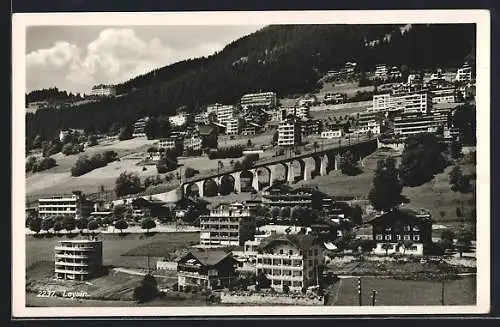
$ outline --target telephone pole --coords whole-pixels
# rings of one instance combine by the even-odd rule
[[[358,281],[358,298],[359,306],[362,306],[362,286],[361,279],[359,276]]]
[[[376,300],[376,296],[377,292],[376,290],[372,290],[372,306],[375,306]]]

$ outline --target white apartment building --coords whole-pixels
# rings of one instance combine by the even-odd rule
[[[241,122],[242,121],[238,118],[233,118],[229,120],[228,120],[226,124],[226,134],[229,135],[236,135],[240,134],[242,125]]]
[[[359,133],[366,133],[370,132],[374,135],[379,135],[381,132],[381,124],[375,120],[369,120],[371,121],[362,122],[358,122],[357,131]]]
[[[456,96],[456,92],[455,88],[450,88],[437,89],[430,91],[432,99],[432,103],[434,104],[445,103],[454,103],[457,101]]]
[[[203,113],[196,114],[194,118],[195,123],[200,124],[207,124],[209,123],[208,112],[201,112]]]
[[[459,82],[470,82],[472,79],[472,69],[469,65],[465,64],[460,68],[458,69],[456,75],[455,80]]]
[[[57,279],[74,280],[84,281],[100,275],[102,271],[103,258],[102,255],[102,241],[92,240],[61,240],[55,247],[55,276]]]
[[[74,194],[66,196],[57,196],[46,198],[40,198],[38,201],[38,212],[40,218],[45,218],[51,216],[71,216],[77,219],[81,217],[88,217],[93,208],[93,202],[87,199],[77,191]]]
[[[188,149],[196,151],[200,150],[202,145],[202,141],[200,137],[192,136],[190,137],[184,138],[183,143],[183,145],[184,149]]]
[[[229,120],[233,119],[235,115],[235,106],[231,105],[224,105],[217,103],[207,106],[207,115],[212,114],[210,113],[215,113],[215,114],[217,118],[217,122],[225,126]]]
[[[338,130],[330,130],[321,132],[321,138],[326,139],[338,138],[342,137],[343,133],[344,132],[340,129]]]
[[[324,263],[324,259],[320,243],[317,238],[311,235],[297,234],[277,234],[265,239],[257,255],[257,261],[256,268],[257,274],[263,273],[271,282],[271,287],[276,290],[283,291],[284,287],[288,286],[291,291],[299,291],[310,286],[318,285],[319,281],[319,276],[321,272],[319,268]]]
[[[247,94],[243,95],[240,101],[240,103],[242,107],[249,106],[258,106],[275,107],[277,104],[277,96],[275,92],[262,92],[264,93],[259,93]]]
[[[388,69],[386,65],[380,64],[382,65],[376,65],[374,74],[376,79],[387,79]]]
[[[114,96],[116,95],[116,91],[115,87],[111,86],[103,85],[99,85],[92,87],[90,94],[92,96],[101,96],[99,97],[108,96]]]
[[[145,131],[145,127],[148,121],[149,121],[149,117],[144,117],[146,118],[141,118],[137,120],[134,124],[133,129],[133,136],[136,137],[146,136]]]
[[[176,115],[168,117],[170,124],[174,126],[178,126],[178,127],[182,126],[186,123],[187,119],[187,114],[183,113],[181,113]]]
[[[169,138],[165,138],[159,139],[158,143],[158,147],[167,150],[171,150],[175,149],[178,144],[182,142],[182,139],[178,137],[167,137]]]
[[[308,119],[310,116],[310,110],[308,106],[300,106],[295,109],[295,116],[296,116],[301,119]]]
[[[302,125],[299,120],[292,117],[283,120],[279,123],[278,130],[278,146],[289,146],[300,145],[302,141]]]
[[[439,127],[444,124],[442,115],[411,115],[409,116],[399,116],[394,118],[394,134],[403,137],[410,135],[422,133],[436,133]],[[448,119],[445,115],[443,119]]]
[[[251,213],[248,207],[240,203],[234,203],[230,204],[221,204],[216,208],[211,210],[209,215],[200,215],[200,244],[206,246],[222,246],[243,245],[245,241],[253,239],[256,227],[255,218]]]
[[[391,94],[382,94],[374,95],[372,101],[372,111],[388,111],[401,110],[404,112],[430,112],[432,109],[432,103],[431,96],[426,92],[412,92],[408,93],[395,95]]]

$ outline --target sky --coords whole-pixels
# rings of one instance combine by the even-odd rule
[[[254,32],[264,26],[116,26],[29,26],[26,31],[26,92],[38,89],[53,87],[77,93],[88,93],[95,84],[116,84],[158,68],[186,59],[210,55],[223,49],[225,45],[244,36]]]

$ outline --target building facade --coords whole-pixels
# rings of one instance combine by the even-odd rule
[[[278,130],[278,146],[285,146],[283,147],[299,145],[302,143],[302,125],[300,121],[294,117],[288,117],[279,123]]]
[[[38,201],[38,212],[40,218],[45,218],[51,216],[70,216],[76,219],[83,217],[88,217],[93,210],[94,205],[93,202],[87,199],[79,192],[75,192],[69,196],[57,196],[46,198],[40,198]]]
[[[472,79],[472,67],[467,64],[465,64],[460,68],[458,69],[456,75],[455,80],[458,82],[470,82]]]
[[[233,280],[237,278],[236,270],[237,262],[232,256],[231,252],[228,253],[221,250],[191,250],[180,258],[177,263],[177,274],[179,290],[182,291],[188,288],[197,288],[216,289],[229,286]]]
[[[169,150],[173,150],[183,144],[183,140],[181,137],[173,136],[174,137],[169,137],[160,139],[158,142],[158,147],[162,149]]]
[[[239,135],[241,131],[242,123],[241,119],[237,118],[233,118],[229,120],[228,120],[226,124],[226,134],[229,135]]]
[[[321,138],[328,139],[337,138],[341,138],[343,134],[343,131],[340,129],[336,130],[332,130],[324,131],[321,133]]]
[[[92,96],[104,97],[109,96],[114,96],[116,95],[116,91],[115,87],[106,85],[99,85],[92,87],[90,94]]]
[[[434,133],[438,132],[439,128],[446,123],[448,118],[447,115],[435,114],[425,114],[421,115],[417,114],[408,114],[395,117],[393,123],[394,121],[394,134],[404,138],[405,136],[423,133]]]
[[[370,223],[373,227],[372,231],[373,238],[377,243],[373,253],[382,255],[396,253],[420,256],[424,255],[432,244],[432,221],[430,213],[424,211],[418,212],[407,209],[394,209],[386,213],[380,215],[371,220]]]
[[[296,234],[282,235],[276,234],[264,240],[257,256],[257,262],[256,267],[257,275],[264,274],[271,282],[271,287],[278,291],[284,291],[285,286],[294,291],[300,291],[305,288],[319,284],[319,279],[321,275],[324,259],[321,246],[318,239],[310,235]]]
[[[243,95],[240,101],[241,107],[252,106],[256,106],[272,108],[276,107],[277,103],[277,96],[275,92],[262,92],[264,93],[259,93],[247,94]]]
[[[103,260],[102,253],[102,241],[92,240],[61,240],[58,245],[55,246],[55,276],[57,279],[74,280],[87,280],[100,275],[102,271],[102,264]]]
[[[149,117],[144,117],[146,118],[141,118],[136,121],[133,126],[133,136],[136,137],[146,136],[145,131],[145,127],[148,121],[149,121]]]
[[[235,246],[243,245],[245,241],[253,239],[256,228],[255,217],[246,206],[237,203],[231,204],[222,204],[218,207],[211,210],[209,214],[200,216],[200,244],[206,246],[237,245]]]

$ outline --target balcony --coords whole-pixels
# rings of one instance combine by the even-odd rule
[[[56,253],[55,255],[56,259],[59,258],[77,259],[86,259],[90,257],[91,257],[91,255],[87,255],[77,254],[79,255],[73,254],[66,254]]]
[[[60,246],[56,246],[55,249],[57,251],[92,251],[96,248],[92,247],[78,247]]]
[[[56,261],[55,263],[56,267],[57,265],[62,266],[66,266],[83,267],[87,267],[91,265],[91,263],[84,263],[72,262]]]
[[[84,274],[86,275],[90,273],[88,270],[81,269],[79,270],[73,270],[65,269],[55,268],[55,273],[75,274]]]
[[[256,266],[256,268],[268,269],[272,269],[279,270],[279,269],[284,270],[301,271],[303,270],[303,266],[295,266],[281,265],[265,264],[261,264],[257,263]]]

